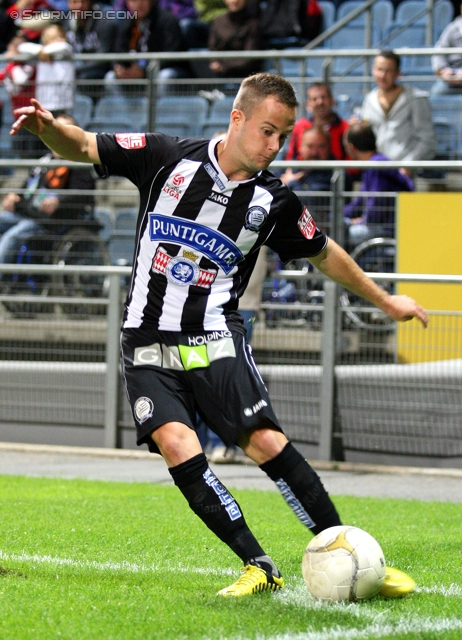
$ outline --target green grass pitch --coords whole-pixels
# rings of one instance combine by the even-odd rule
[[[275,559],[286,581],[286,588],[277,594],[265,593],[238,599],[217,598],[216,592],[236,579],[241,562],[203,526],[174,486],[0,476],[0,639],[5,640],[183,640],[366,640],[370,639],[457,640],[462,639],[462,551],[461,538],[462,504],[343,497],[333,497],[345,523],[365,528],[380,541],[388,563],[409,572],[419,585],[415,593],[402,600],[385,600],[379,597],[360,603],[327,605],[317,602],[307,593],[301,574],[301,556],[312,535],[298,522],[278,493],[244,490],[233,491],[245,513],[246,519],[267,552]]]

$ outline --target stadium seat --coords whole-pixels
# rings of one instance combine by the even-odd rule
[[[156,106],[156,130],[171,135],[177,135],[181,137],[201,135],[202,127],[206,120],[209,108],[209,103],[206,98],[199,96],[165,96],[158,99]]]
[[[323,30],[327,30],[334,24],[336,17],[336,10],[337,12],[336,5],[330,0],[319,0],[319,4],[322,10],[323,18]]]
[[[0,158],[5,159],[10,158],[14,158],[15,154],[12,147],[12,139],[9,133],[11,126],[8,124],[0,127]],[[4,175],[6,171],[8,175],[12,169],[5,169],[7,170],[2,170],[1,174]]]
[[[107,122],[122,122],[126,121],[131,123],[129,131],[145,131],[148,117],[148,99],[143,96],[126,96],[111,95],[103,96],[97,103],[92,120]]]
[[[454,19],[454,6],[450,0],[440,0],[435,4],[434,15],[434,22],[433,35],[434,43],[436,43],[445,27]]]
[[[435,159],[440,160],[453,160],[457,158],[458,148],[458,141],[460,132],[458,132],[457,128],[453,123],[441,118],[436,118],[433,122],[438,145],[437,148],[437,153]]]
[[[426,29],[425,24],[420,23],[409,26],[402,31],[399,23],[395,22],[385,31],[385,37],[386,43],[383,48],[392,49],[406,48],[410,49],[415,48],[426,48]],[[420,74],[433,75],[430,56],[419,56],[410,54],[402,56],[401,67],[403,73],[411,75],[414,74]],[[408,0],[410,2],[415,0]]]
[[[390,0],[378,0],[372,7],[372,22],[375,27],[384,30],[392,23],[394,11],[393,5]],[[343,18],[357,8],[364,5],[363,0],[346,0],[338,7],[336,17],[337,21]],[[366,12],[364,12],[348,23],[351,25],[366,25]],[[354,47],[353,43],[350,44]]]
[[[86,125],[86,130],[97,133],[107,133],[111,134],[116,133],[135,133],[136,131],[132,122],[126,119],[122,120],[103,120],[93,119]]]
[[[138,210],[135,208],[127,208],[123,209],[119,209],[115,214],[114,229],[116,231],[131,231],[135,236],[136,229],[136,225],[138,214]]]
[[[3,125],[12,124],[14,116],[13,115],[12,107],[9,94],[4,85],[0,84],[0,101],[3,105],[2,111],[3,117]]]
[[[92,117],[93,107],[93,102],[90,96],[82,94],[76,93],[75,97],[74,106],[72,111],[72,115],[80,126],[85,129],[90,122]]]
[[[95,219],[101,224],[101,228],[99,232],[100,237],[106,242],[108,242],[110,238],[112,231],[112,216],[110,208],[100,207],[95,207],[94,212]]]
[[[428,19],[428,13],[423,13],[427,6],[426,0],[403,0],[396,8],[395,12],[394,23],[400,25],[408,24],[406,23],[425,25]],[[454,18],[454,8],[451,0],[437,0],[434,5],[433,41],[432,44],[436,42],[445,26]]]
[[[111,263],[120,266],[132,264],[136,233],[137,210],[132,207],[127,209],[121,209],[115,213],[114,229],[111,235],[108,246]]]
[[[434,95],[430,94],[429,99],[432,111],[432,118],[435,123],[441,123],[445,122],[451,124],[455,131],[455,138],[457,146],[457,156],[462,158],[462,95]]]
[[[329,48],[336,49],[352,49],[350,48],[360,49],[364,48],[364,27],[360,25],[346,27],[332,36],[329,40]],[[360,56],[346,56],[344,57],[335,57],[333,67],[333,76],[344,75],[365,75],[365,59]]]
[[[426,0],[402,0],[397,6],[395,11],[394,22],[401,25],[408,23],[426,24],[427,15],[424,12],[420,17],[416,19],[416,16],[424,11],[427,7]]]
[[[223,99],[219,99],[214,101],[211,106],[209,116],[203,124],[200,135],[205,138],[210,138],[219,133],[228,129],[230,119],[230,115],[234,101],[234,97],[226,97]]]

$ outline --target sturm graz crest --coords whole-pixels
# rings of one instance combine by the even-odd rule
[[[262,207],[258,206],[254,206],[249,209],[246,214],[244,228],[256,232],[260,230],[266,220],[268,216],[268,212]]]
[[[200,272],[197,264],[191,260],[184,257],[175,257],[170,260],[167,266],[166,273],[168,280],[173,283],[182,286],[194,285],[198,281]]]

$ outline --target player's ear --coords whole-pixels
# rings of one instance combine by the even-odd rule
[[[244,119],[245,119],[244,115],[242,111],[238,109],[233,109],[231,113],[230,119],[232,124],[237,125],[241,124]]]

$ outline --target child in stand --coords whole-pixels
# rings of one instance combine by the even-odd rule
[[[7,46],[6,55],[8,61],[4,68],[0,70],[0,79],[3,83],[9,95],[11,109],[5,109],[3,115],[4,124],[14,121],[13,110],[30,105],[30,99],[35,97],[36,79],[36,65],[12,60],[20,53],[20,48],[26,41],[22,35],[17,35],[11,39]],[[24,130],[16,139],[12,139],[13,152],[23,159],[40,157],[46,150],[45,145],[28,131]]]
[[[19,53],[28,53],[32,57],[38,58],[36,78],[36,97],[42,104],[56,116],[68,112],[73,109],[74,103],[75,81],[75,66],[72,60],[73,52],[71,45],[67,42],[64,29],[60,25],[52,24],[43,29],[40,45],[28,42],[22,44],[18,47]]]

